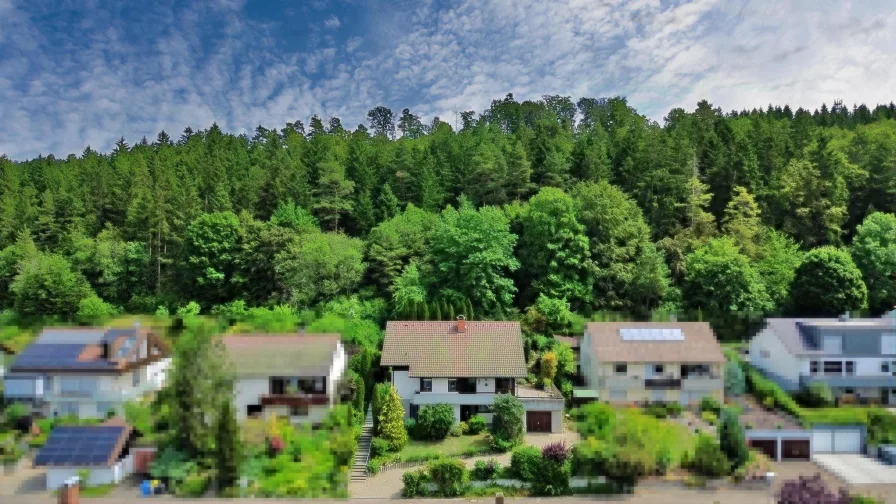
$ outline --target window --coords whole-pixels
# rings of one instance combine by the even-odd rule
[[[493,409],[492,405],[473,405],[469,406],[470,410],[474,413],[493,413]]]
[[[448,382],[448,391],[451,392],[457,392],[457,379],[449,379]]]
[[[135,370],[132,374],[132,384],[135,388],[139,386],[141,382],[141,378],[140,374],[141,370],[137,369],[139,370]]]
[[[881,351],[883,355],[896,355],[896,334],[883,334],[881,340]]]
[[[117,413],[116,404],[112,402],[97,402],[97,415],[100,417],[109,417],[111,412],[112,414]]]
[[[317,377],[313,379],[312,386],[314,392],[319,393],[324,392],[325,386],[325,378],[321,377]]]
[[[500,394],[505,393],[513,393],[514,385],[514,378],[495,378],[495,387],[496,393]]]
[[[854,394],[854,389],[850,388],[845,388],[843,392],[844,392],[844,394],[850,395]]]
[[[423,392],[432,392],[432,379],[430,378],[421,378],[420,381],[420,391]]]
[[[889,373],[890,371],[890,363],[885,361],[883,362],[881,362],[881,372],[884,373]]]
[[[270,395],[281,395],[285,393],[286,387],[286,379],[278,377],[272,377],[270,380]]]
[[[626,375],[627,373],[627,365],[625,364],[615,364],[615,374],[620,375]]]
[[[843,365],[842,361],[824,361],[823,368],[824,374],[842,374],[843,370]]]
[[[663,374],[664,372],[664,366],[661,364],[657,364],[653,366],[654,368],[654,373],[657,374]]]
[[[845,364],[845,371],[847,375],[854,375],[855,373],[855,361],[846,361]]]
[[[306,403],[306,405],[291,406],[289,410],[290,416],[295,417],[303,417],[308,416],[309,412],[309,407]]]
[[[811,361],[810,364],[810,374],[814,375],[819,373],[819,361]]]

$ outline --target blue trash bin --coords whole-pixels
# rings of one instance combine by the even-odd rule
[[[140,486],[141,495],[144,497],[148,497],[153,495],[153,491],[151,483],[149,480],[144,480]]]

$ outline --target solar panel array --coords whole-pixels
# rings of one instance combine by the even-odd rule
[[[123,426],[64,426],[55,428],[34,460],[34,464],[38,466],[104,466],[116,455],[114,452],[127,428]]]
[[[97,370],[115,367],[115,363],[100,359],[84,361],[78,360],[84,348],[83,344],[49,344],[34,344],[30,345],[18,355],[11,366],[12,370],[42,369],[53,368],[80,370]]]
[[[682,330],[677,328],[623,328],[619,330],[622,341],[682,341],[685,339]]]

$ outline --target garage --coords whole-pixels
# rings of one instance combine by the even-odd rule
[[[832,427],[828,428],[819,428],[813,429],[812,434],[813,451],[816,453],[862,453],[862,448],[863,430],[858,427]]]
[[[551,431],[551,411],[527,411],[526,416],[526,428],[527,432],[550,433]]]
[[[782,439],[782,460],[810,460],[811,456],[810,440],[806,439]]]
[[[777,439],[752,439],[748,441],[749,446],[760,451],[772,460],[777,460]]]

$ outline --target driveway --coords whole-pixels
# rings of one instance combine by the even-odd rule
[[[4,496],[0,501],[6,502],[7,496],[20,496],[28,494],[34,495],[37,494],[44,496],[48,495],[46,488],[45,468],[34,468],[29,465],[19,470],[16,474],[9,476],[4,476],[0,475],[0,496]]]
[[[888,466],[872,458],[858,454],[817,454],[812,457],[816,463],[839,477],[849,485],[882,484],[896,484],[896,466]]]

